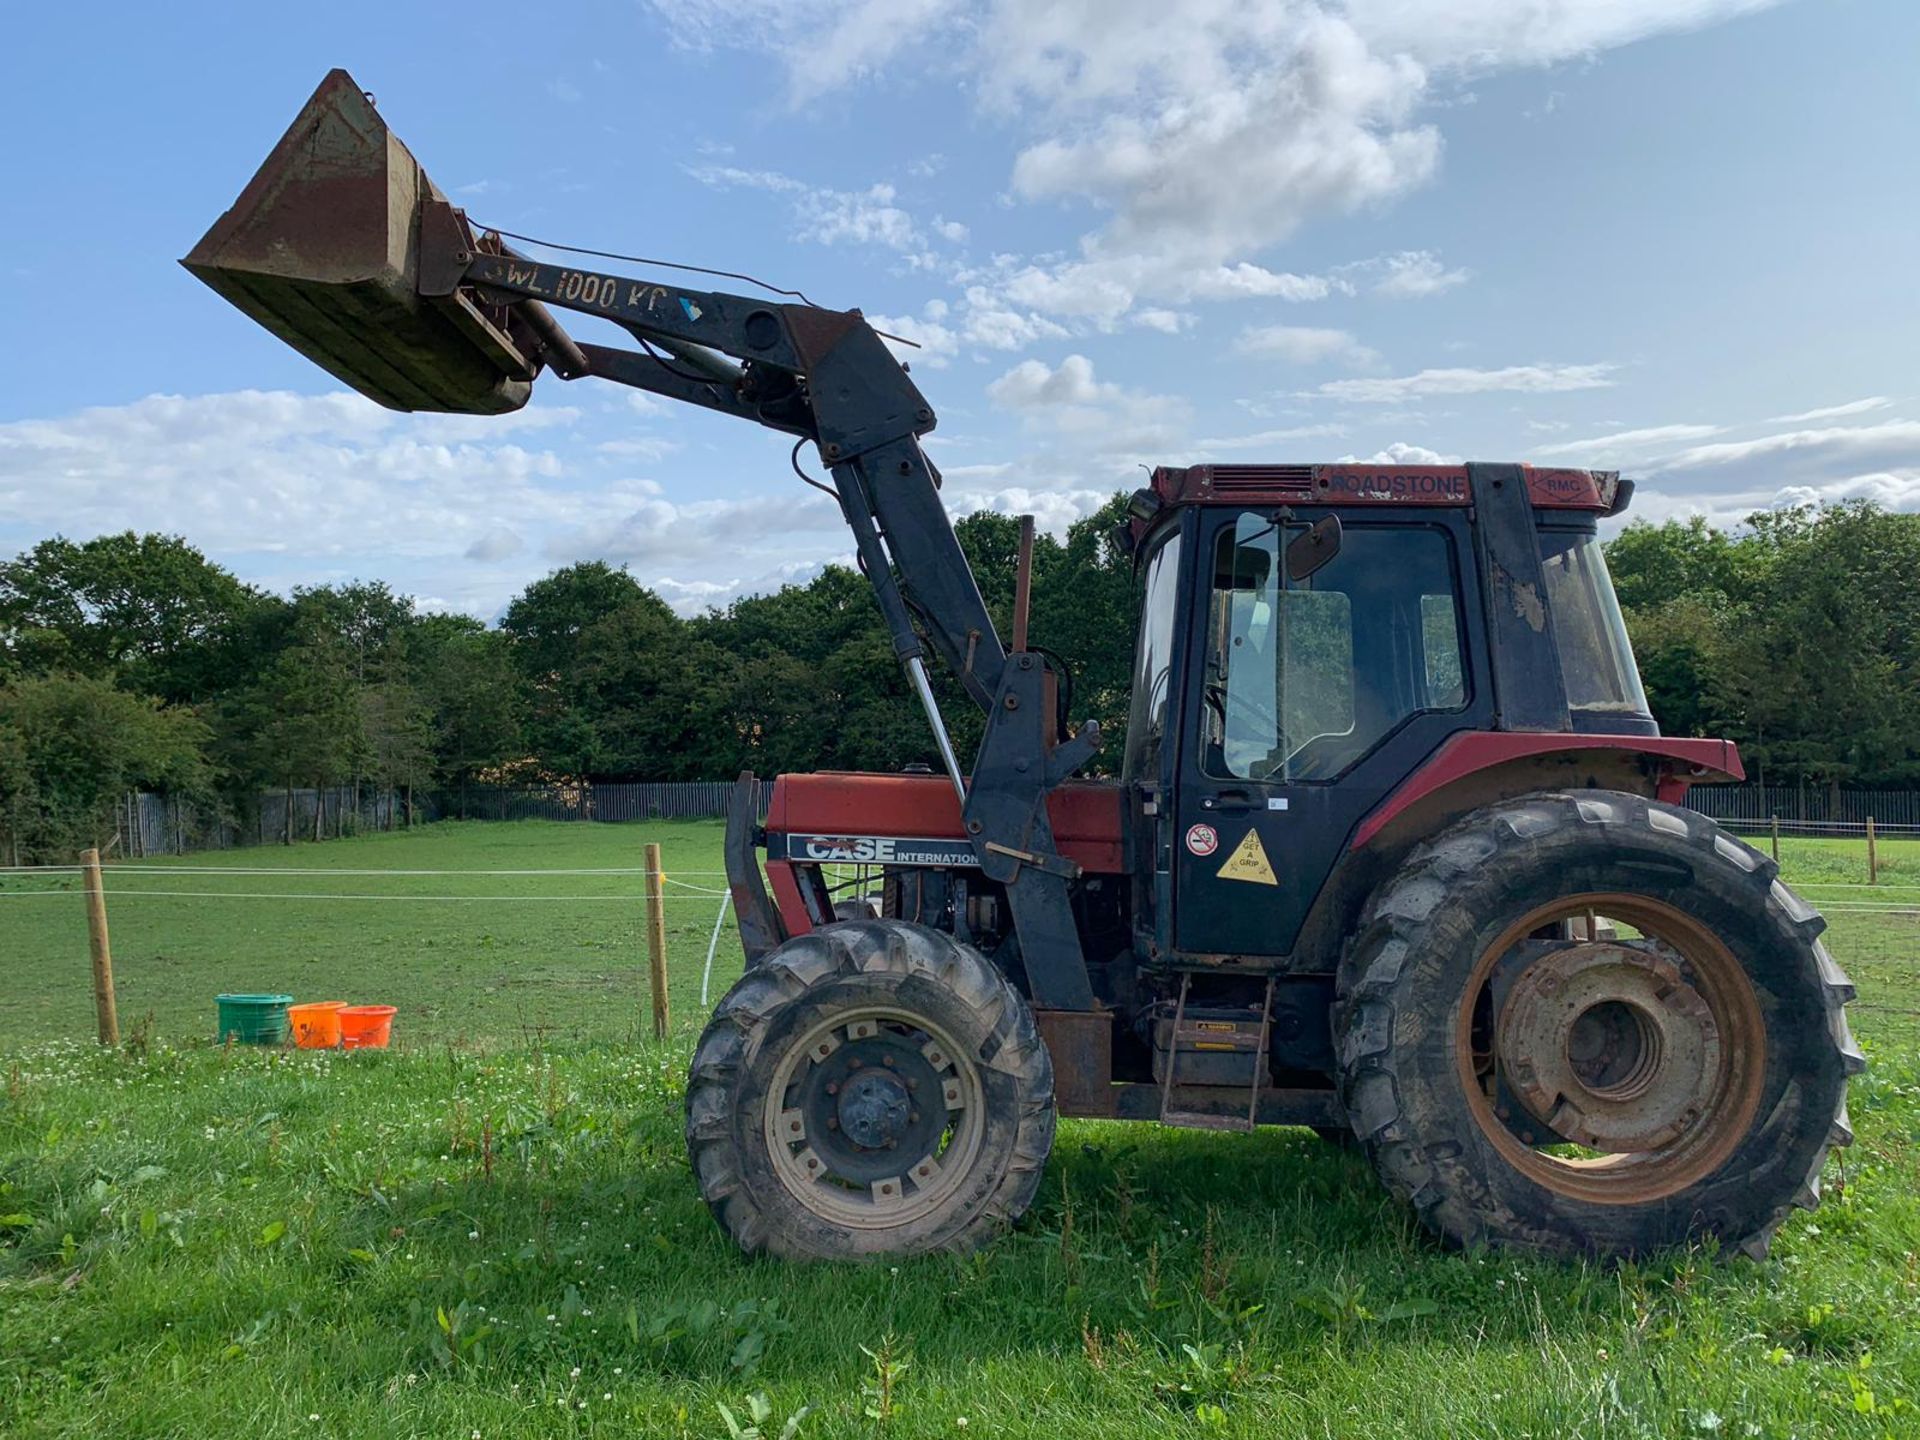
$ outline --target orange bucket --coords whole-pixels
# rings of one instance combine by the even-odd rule
[[[341,1045],[342,1034],[339,1016],[346,1007],[346,1002],[328,1001],[298,1004],[288,1007],[288,1015],[293,1041],[298,1048],[335,1048]]]
[[[347,1049],[372,1048],[388,1048],[392,1021],[397,1008],[390,1005],[355,1005],[344,1007],[337,1012],[342,1046]]]

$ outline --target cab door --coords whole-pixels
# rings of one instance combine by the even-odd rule
[[[1471,580],[1461,560],[1465,526],[1451,513],[1413,524],[1385,524],[1343,511],[1344,529],[1337,552],[1303,580],[1288,579],[1286,549],[1309,525],[1285,511],[1212,513],[1196,547],[1188,696],[1178,761],[1173,852],[1176,951],[1195,957],[1283,955],[1290,952],[1311,905],[1357,823],[1449,735],[1474,724],[1472,665],[1464,644]]]

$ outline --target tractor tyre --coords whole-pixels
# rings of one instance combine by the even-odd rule
[[[1627,1257],[1704,1240],[1760,1258],[1792,1208],[1814,1209],[1829,1148],[1852,1143],[1845,1105],[1847,1078],[1865,1068],[1844,1016],[1855,990],[1818,940],[1826,922],[1777,878],[1777,865],[1697,813],[1634,795],[1599,790],[1535,795],[1483,808],[1414,850],[1370,900],[1338,980],[1335,1028],[1342,1102],[1385,1185],[1449,1242],[1495,1244],[1545,1255]]]
[[[864,919],[827,925],[782,944],[742,978],[720,1002],[695,1051],[686,1096],[686,1135],[693,1172],[714,1217],[745,1253],[813,1260],[971,1250],[1019,1220],[1036,1193],[1053,1140],[1055,1115],[1051,1061],[1026,1001],[985,957],[941,932],[896,920]]]

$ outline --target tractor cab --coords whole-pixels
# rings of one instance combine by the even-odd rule
[[[1632,490],[1613,473],[1492,466],[1318,466],[1163,467],[1133,503],[1142,606],[1124,769],[1140,851],[1155,858],[1138,898],[1136,927],[1148,949],[1188,964],[1293,954],[1313,908],[1360,826],[1457,734],[1656,736],[1596,533],[1599,518],[1622,511]]]

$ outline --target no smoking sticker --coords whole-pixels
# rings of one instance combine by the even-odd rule
[[[1202,823],[1192,825],[1186,833],[1185,842],[1190,852],[1196,856],[1203,857],[1212,855],[1218,849],[1219,837],[1213,826]]]

